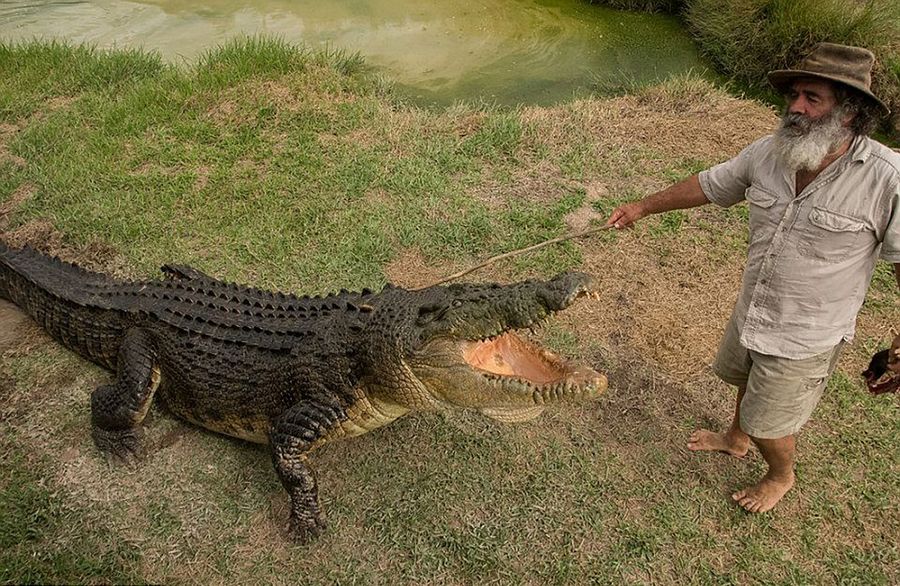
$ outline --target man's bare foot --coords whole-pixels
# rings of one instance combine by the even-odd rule
[[[794,475],[786,479],[773,479],[767,475],[757,484],[732,494],[732,499],[744,509],[752,513],[762,513],[772,509],[791,488],[794,484]]]
[[[750,440],[748,436],[739,437],[731,433],[717,433],[704,429],[700,429],[693,432],[689,438],[687,446],[689,450],[696,451],[720,451],[739,458],[743,457],[747,453],[750,444]]]

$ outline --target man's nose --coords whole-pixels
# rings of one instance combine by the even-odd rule
[[[805,114],[807,113],[808,103],[801,95],[789,101],[788,110],[790,113]]]

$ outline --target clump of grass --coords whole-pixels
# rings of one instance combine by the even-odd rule
[[[344,75],[353,75],[365,70],[365,61],[359,53],[330,48],[318,51],[314,51],[288,43],[281,38],[268,36],[247,36],[234,39],[221,46],[208,51],[198,59],[197,70],[203,77],[210,76],[220,79],[223,83],[232,84],[248,77],[263,78],[282,75],[303,70],[310,64],[325,65]]]
[[[164,65],[159,55],[138,50],[124,50],[112,52],[101,52],[87,46],[73,47],[57,41],[36,43],[0,44],[0,122],[11,123],[31,114],[45,101],[51,97],[75,98],[86,92],[114,93],[123,86],[131,83],[159,78],[170,67]]]
[[[512,156],[519,144],[522,136],[522,125],[517,113],[513,112],[498,112],[488,117],[479,130],[465,140],[462,145],[464,152],[470,155],[495,158],[500,157],[508,157]]]
[[[680,112],[695,107],[700,107],[707,103],[711,97],[721,95],[721,91],[705,76],[693,70],[673,75],[658,83],[641,87],[635,87],[630,93],[635,95],[639,103],[658,111]]]

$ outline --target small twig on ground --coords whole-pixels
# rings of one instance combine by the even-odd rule
[[[554,244],[568,240],[582,237],[590,235],[613,228],[615,226],[609,225],[606,225],[568,234],[524,248],[515,250],[491,257],[479,264],[467,269],[453,274],[430,284],[413,290],[419,290],[445,283],[463,276],[494,262],[507,258],[529,252]]]

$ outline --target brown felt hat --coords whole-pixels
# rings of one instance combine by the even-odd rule
[[[859,91],[880,107],[884,116],[890,113],[889,107],[871,92],[871,73],[875,58],[871,51],[858,47],[823,42],[816,45],[810,53],[793,69],[772,71],[768,73],[769,82],[777,89],[783,93],[790,89],[792,82],[798,78],[809,77],[824,79],[843,84]]]

